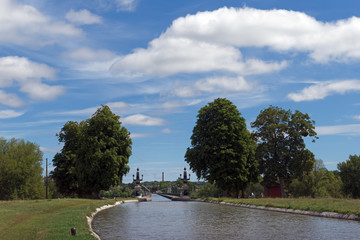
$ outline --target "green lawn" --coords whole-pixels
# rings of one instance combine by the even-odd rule
[[[293,209],[310,211],[323,212],[334,212],[346,214],[354,214],[360,217],[360,200],[354,199],[341,199],[329,198],[323,199],[301,198],[272,198],[250,199],[218,198],[212,198],[209,200],[218,201],[222,201],[226,202],[246,204],[251,205],[272,207]]]
[[[24,239],[28,240],[35,239],[70,239],[74,237],[71,235],[70,230],[73,226],[77,229],[76,239],[95,239],[89,232],[86,216],[90,216],[98,207],[110,204],[114,204],[117,200],[100,200],[78,199],[54,199],[52,200],[36,200],[14,201],[0,201],[0,239],[7,240],[11,240]]]

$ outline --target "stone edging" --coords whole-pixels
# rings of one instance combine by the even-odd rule
[[[321,217],[334,218],[338,219],[349,220],[360,221],[360,217],[354,214],[344,214],[333,212],[320,212],[310,211],[298,210],[282,208],[269,207],[252,205],[244,204],[238,204],[232,203],[220,202],[208,200],[204,200],[205,202],[214,203],[232,206],[248,208],[255,209],[272,211],[286,213],[297,214],[313,216]]]
[[[96,234],[92,227],[92,222],[94,217],[97,213],[101,211],[118,205],[124,203],[138,202],[138,200],[127,200],[123,201],[119,201],[112,205],[107,205],[97,208],[96,208],[95,212],[92,213],[91,216],[86,216],[89,228],[90,231],[92,236],[93,236],[99,240],[101,240],[101,239],[97,233]]]

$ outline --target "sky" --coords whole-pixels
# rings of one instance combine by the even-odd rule
[[[102,0],[0,0],[0,136],[7,139],[18,138],[37,143],[50,163],[49,170],[53,169],[51,163],[53,156],[63,148],[56,136],[67,121],[80,121],[88,119],[102,105],[108,105],[130,132],[133,143],[129,165],[131,170],[124,178],[124,182],[131,182],[137,167],[144,176],[144,181],[160,181],[163,171],[167,180],[175,180],[188,165],[184,160],[185,151],[190,145],[190,139],[199,109],[219,97],[229,99],[238,109],[249,127],[261,111],[271,105],[308,114],[314,120],[319,139],[314,143],[307,141],[307,148],[312,151],[317,159],[322,159],[329,170],[336,170],[339,162],[347,161],[349,155],[360,154],[360,11],[360,1],[354,0],[335,1],[331,0],[310,1],[262,0]],[[196,180],[195,175],[191,173],[191,180]]]

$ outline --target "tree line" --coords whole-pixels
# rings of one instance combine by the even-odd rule
[[[226,191],[236,197],[245,196],[245,191],[260,191],[262,187],[279,181],[283,196],[344,197],[360,198],[360,155],[351,155],[347,161],[338,163],[338,171],[328,171],[321,160],[315,160],[314,154],[306,148],[304,137],[316,141],[315,123],[308,115],[298,111],[294,112],[273,106],[261,111],[255,121],[251,123],[252,133],[248,130],[244,119],[236,107],[227,99],[219,98],[200,109],[191,139],[191,146],[186,150],[185,159],[196,176],[210,182],[198,192],[205,195],[211,193],[218,196],[221,192]],[[68,121],[57,135],[59,141],[63,146],[60,152],[55,155],[53,161],[54,169],[51,173],[50,188],[54,196],[77,197],[99,197],[101,190],[107,191],[112,188],[113,195],[130,195],[127,190],[116,188],[122,181],[123,176],[129,172],[128,162],[132,151],[132,142],[128,130],[121,125],[120,117],[111,112],[110,108],[105,105],[100,108],[88,119],[80,122]],[[0,200],[23,199],[37,199],[45,197],[45,192],[42,162],[43,155],[38,145],[19,139],[7,140],[0,137]],[[159,188],[169,187],[160,182]],[[180,188],[174,183],[174,189]]]
[[[308,115],[298,111],[285,110],[279,107],[271,106],[261,111],[255,121],[251,123],[252,133],[247,128],[245,120],[232,102],[224,98],[218,98],[200,109],[197,116],[197,120],[191,138],[191,145],[186,151],[185,160],[190,166],[191,170],[196,173],[198,179],[202,178],[222,190],[232,193],[235,197],[239,197],[241,191],[243,198],[246,187],[250,184],[260,182],[264,187],[276,182],[280,184],[281,196],[285,197],[289,195],[296,196],[331,196],[338,197],[344,195],[356,198],[360,197],[360,156],[350,156],[348,161],[337,164],[339,172],[328,172],[325,167],[315,167],[316,162],[314,154],[306,148],[304,138],[309,138],[314,142],[318,139],[315,129],[315,123]]]

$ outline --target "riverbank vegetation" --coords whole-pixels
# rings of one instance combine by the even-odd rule
[[[306,198],[263,198],[257,199],[251,198],[245,199],[223,198],[208,198],[209,200],[217,202],[225,202],[230,203],[251,205],[260,206],[280,208],[309,211],[322,212],[333,212],[345,214],[354,214],[360,217],[360,199],[354,199],[324,198],[320,199]]]
[[[121,199],[101,200],[77,199],[53,199],[51,200],[31,200],[23,201],[19,200],[15,201],[6,201],[0,202],[0,225],[1,239],[7,240],[14,239],[47,239],[55,240],[68,239],[72,238],[70,230],[74,227],[76,228],[76,239],[95,239],[90,232],[86,217],[91,215],[97,208],[109,204],[113,204],[117,201],[121,201]]]

